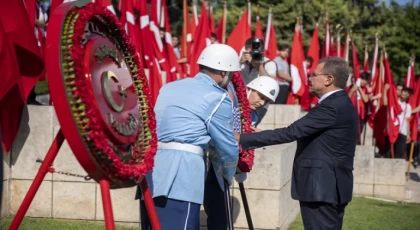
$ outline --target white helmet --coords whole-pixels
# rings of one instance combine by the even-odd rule
[[[240,60],[238,55],[236,51],[231,47],[227,45],[223,44],[213,44],[206,47],[201,53],[197,62],[199,64],[217,70],[230,72],[239,71],[241,70],[239,64]]]
[[[249,88],[257,91],[262,94],[273,102],[275,101],[279,93],[280,89],[278,84],[277,81],[270,77],[266,76],[260,76],[250,82],[247,86]]]

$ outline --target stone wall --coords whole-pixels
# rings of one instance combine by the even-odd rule
[[[407,162],[403,159],[394,159],[374,158],[374,146],[357,146],[355,155],[354,172],[354,186],[353,193],[358,195],[375,197],[400,201],[405,200],[405,184],[406,182],[405,175],[407,168]]]
[[[248,173],[248,179],[244,182],[255,229],[287,229],[290,224],[296,217],[299,211],[298,202],[293,200],[290,194],[292,165],[296,143],[283,144],[285,145],[272,146],[256,150],[255,163],[252,173]],[[58,122],[55,116],[53,108],[48,106],[30,106],[25,109],[18,136],[9,155],[5,155],[4,161],[5,173],[2,209],[2,216],[15,214],[41,165],[35,161],[39,158],[43,159],[59,128]],[[99,186],[93,181],[86,181],[82,178],[48,173],[28,211],[26,216],[88,220],[103,220],[103,213],[101,196]],[[373,147],[369,146],[358,146],[356,151],[354,175],[355,179],[354,190],[355,194],[398,200],[404,199],[405,170],[407,165],[401,160],[381,159],[374,158]],[[111,194],[113,203],[115,221],[132,224],[139,224],[139,203],[134,200],[135,188],[112,190]],[[299,106],[292,106],[270,105],[268,112],[258,128],[265,129],[271,129],[279,127],[285,127],[303,115]],[[65,141],[53,165],[56,170],[83,175],[87,175],[73,155]],[[236,183],[230,192],[233,196],[235,229],[248,229],[240,193]],[[201,225],[205,226],[206,215],[202,209],[201,216]]]
[[[255,229],[285,229],[295,218],[298,212],[297,202],[292,200],[290,194],[290,182],[293,157],[296,148],[295,143],[257,149],[255,163],[253,172],[249,174],[245,186],[254,223]],[[4,183],[5,187],[4,192],[2,215],[15,215],[40,166],[36,159],[43,159],[58,130],[59,125],[52,106],[28,106],[25,110],[18,136],[9,155],[5,156],[4,164],[6,171]],[[92,181],[86,181],[82,178],[48,172],[26,215],[33,217],[42,217],[87,220],[103,220],[103,214],[102,203],[99,185]],[[115,221],[134,224],[139,222],[139,203],[134,200],[135,188],[113,190],[111,191]],[[265,129],[284,126],[300,117],[299,107],[290,106],[282,107],[271,106],[260,128]],[[82,175],[87,174],[77,161],[65,141],[52,166],[57,170]],[[247,228],[246,220],[239,191],[236,183],[231,190],[234,202],[235,228]],[[201,223],[205,227],[206,216],[202,210]]]

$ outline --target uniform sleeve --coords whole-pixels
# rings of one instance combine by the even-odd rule
[[[229,184],[231,184],[236,171],[237,164],[239,152],[239,148],[234,136],[232,122],[233,124],[232,106],[230,100],[225,99],[214,114],[208,124],[209,128],[209,133],[212,139],[212,141],[216,149],[218,156],[221,160],[222,166],[222,174],[224,178],[228,180]]]
[[[274,61],[270,61],[268,62],[264,65],[264,67],[265,71],[272,77],[278,76],[277,75],[277,65]]]

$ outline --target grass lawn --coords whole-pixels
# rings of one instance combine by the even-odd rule
[[[370,199],[365,198],[355,197],[346,209],[343,229],[359,230],[366,230],[364,229],[375,230],[420,230],[420,204],[410,204],[394,203]],[[104,230],[104,223],[96,222],[79,221],[46,219],[38,218],[25,218],[18,230]],[[301,216],[299,215],[296,220],[289,229],[292,230],[303,230]],[[0,219],[0,229],[8,229],[9,226],[12,220],[11,218]],[[133,227],[117,226],[116,230],[138,230],[138,227]]]
[[[420,204],[416,204],[394,203],[358,197],[354,197],[352,201],[347,207],[345,211],[343,229],[359,230],[366,230],[364,229],[375,230],[420,230]],[[290,226],[289,230],[304,230],[300,214],[294,223]]]
[[[104,223],[82,221],[64,220],[45,219],[39,218],[29,218],[25,217],[23,221],[18,230],[105,230]],[[8,228],[13,218],[2,218],[0,221],[0,229],[4,230]],[[118,225],[116,227],[117,230],[139,230],[139,227],[129,227]]]

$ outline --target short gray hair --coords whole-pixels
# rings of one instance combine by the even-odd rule
[[[334,78],[334,86],[339,87],[337,88],[343,89],[346,87],[348,78],[349,76],[349,71],[348,62],[341,58],[337,57],[326,57],[319,60],[318,64],[324,63],[323,70],[324,68],[325,73],[333,76]]]

